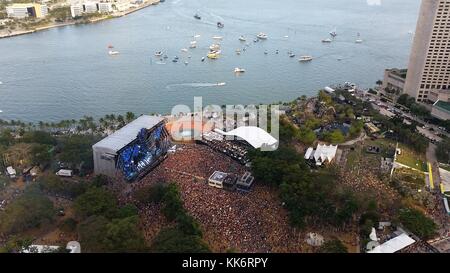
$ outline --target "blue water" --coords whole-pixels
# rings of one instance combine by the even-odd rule
[[[58,121],[62,119],[77,119],[85,115],[97,117],[112,113],[120,114],[130,110],[136,113],[168,113],[175,104],[185,104],[192,107],[194,96],[202,96],[205,104],[232,104],[265,103],[289,100],[304,95],[313,95],[321,88],[330,84],[351,81],[368,88],[382,77],[385,67],[406,67],[413,36],[407,32],[415,29],[420,0],[381,0],[381,5],[368,5],[378,0],[192,0],[168,0],[158,5],[149,7],[124,17],[88,25],[69,26],[17,37],[0,40],[0,111],[0,119],[20,119],[26,121]],[[214,35],[223,36],[221,59],[202,62]],[[244,46],[237,38],[244,34],[251,46],[239,56],[234,51]],[[330,45],[320,43],[336,27],[338,34],[336,41]],[[188,47],[195,34],[199,35],[197,48],[184,53],[179,50]],[[269,40],[253,43],[253,37],[260,32],[268,33]],[[161,49],[170,57],[163,64],[153,54]],[[299,55],[311,55],[316,58],[310,63],[298,63]],[[121,54],[113,57],[107,54],[109,43]],[[233,72],[235,67],[245,68],[247,72],[237,77]],[[365,43],[359,44],[354,43],[358,31]],[[216,21],[222,21],[226,26],[222,29],[216,28]],[[298,56],[289,59],[287,51],[292,51]],[[171,62],[174,55],[181,57],[178,63]],[[203,17],[200,21],[192,17],[197,12]],[[217,82],[226,82],[226,86],[217,86]]]

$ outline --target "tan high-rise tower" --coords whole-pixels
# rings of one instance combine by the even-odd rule
[[[450,0],[422,0],[417,26],[410,57],[404,92],[415,98],[418,102],[431,103],[439,100],[448,102],[450,99]]]

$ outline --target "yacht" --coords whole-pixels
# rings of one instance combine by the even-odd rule
[[[234,70],[235,73],[244,73],[246,70],[242,68],[236,67]]]
[[[357,40],[356,38],[355,43],[362,43],[363,41],[360,37],[360,33],[357,34]]]
[[[194,17],[195,19],[200,20],[201,20],[201,17],[197,14],[195,14]]]
[[[258,34],[257,37],[259,39],[260,39],[264,40],[268,38],[267,34],[266,34],[262,32]]]
[[[217,22],[217,27],[219,28],[223,28],[224,26],[225,25],[221,22]]]
[[[112,56],[114,55],[118,55],[119,53],[119,51],[118,51],[111,50],[107,53]]]
[[[246,40],[246,38],[244,36],[240,36],[239,39],[239,41],[245,42]]]
[[[308,55],[304,56],[301,56],[299,59],[300,62],[308,62],[313,60],[313,57]]]
[[[328,38],[324,39],[323,38],[322,43],[331,43],[332,41],[332,39]]]
[[[333,30],[329,32],[331,33],[329,33],[332,37],[336,37],[337,35],[336,28]]]
[[[211,50],[215,51],[220,50],[220,45],[218,44],[213,44],[208,48]]]

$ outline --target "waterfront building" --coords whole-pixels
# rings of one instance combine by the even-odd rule
[[[423,0],[421,6],[411,53],[404,88],[405,93],[415,98],[417,102],[422,102],[426,104],[432,104],[438,100],[446,102],[450,102],[450,0]]]
[[[48,15],[48,7],[45,5],[40,4],[36,3],[16,3],[6,7],[7,16],[13,18],[21,19],[29,17],[38,18],[43,18]]]
[[[115,6],[117,10],[121,12],[130,9],[131,5],[130,6],[130,1],[128,0],[119,0],[115,2]]]
[[[80,4],[72,4],[70,7],[71,15],[73,18],[77,17],[82,16],[83,12],[83,6]]]
[[[102,3],[98,3],[98,11],[101,13],[109,13],[113,11],[112,6],[112,4],[110,3],[104,2],[100,2]]]
[[[84,13],[94,13],[98,12],[98,4],[95,2],[85,2],[83,5],[84,9]]]
[[[381,87],[381,90],[399,94],[403,92],[405,84],[407,72],[407,69],[400,69],[394,68],[392,69],[386,69],[384,75],[383,83]]]

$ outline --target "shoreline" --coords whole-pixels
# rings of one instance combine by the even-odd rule
[[[111,19],[119,18],[133,13],[150,6],[156,5],[160,3],[160,0],[149,0],[149,2],[143,4],[136,7],[131,8],[125,11],[96,18],[89,20],[86,22],[81,22],[72,21],[64,23],[58,23],[40,27],[34,28],[36,29],[15,31],[11,33],[5,34],[0,35],[0,39],[12,38],[13,37],[20,36],[50,29],[68,26],[82,24],[91,24]]]

